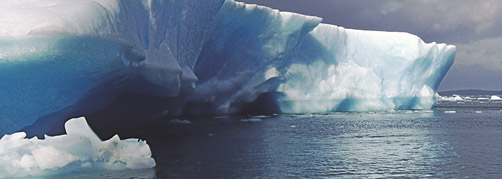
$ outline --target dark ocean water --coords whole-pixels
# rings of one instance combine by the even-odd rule
[[[440,101],[434,110],[424,111],[398,111],[355,113],[296,114],[286,114],[271,116],[255,116],[190,119],[191,124],[171,124],[166,120],[155,121],[148,127],[138,131],[136,135],[146,138],[151,147],[157,165],[154,169],[78,174],[68,175],[61,178],[277,178],[290,177],[319,178],[346,177],[350,178],[427,177],[456,178],[463,177],[486,178],[502,178],[502,102],[475,98],[470,101]]]

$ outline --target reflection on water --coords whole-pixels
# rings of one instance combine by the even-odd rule
[[[261,122],[243,122],[238,119],[216,119],[192,120],[192,126],[169,126],[167,132],[162,139],[151,140],[152,149],[158,164],[156,168],[156,177],[265,177],[269,178],[293,176],[302,177],[333,177],[337,176],[354,177],[447,177],[473,176],[490,177],[502,176],[500,172],[502,168],[502,143],[498,142],[502,134],[502,116],[494,111],[487,111],[481,114],[466,112],[461,112],[454,114],[445,114],[441,111],[419,113],[406,111],[390,113],[338,113],[310,115],[281,115],[263,119]]]
[[[240,117],[201,119],[189,119],[191,124],[172,124],[167,121],[157,121],[139,132],[131,134],[148,140],[158,167],[139,174],[135,171],[113,173],[89,174],[74,178],[210,178],[230,178],[255,177],[259,178],[302,177],[310,178],[329,177],[371,178],[376,177],[461,177],[502,178],[502,172],[502,115],[500,109],[482,109],[483,113],[475,112],[481,110],[458,109],[452,114],[446,114],[441,109],[434,111],[417,112],[405,111],[378,113],[341,113],[294,115],[280,115],[267,117],[259,116],[262,120],[244,120]]]

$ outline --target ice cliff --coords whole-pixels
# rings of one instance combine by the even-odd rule
[[[407,33],[354,30],[322,23],[321,18],[274,10],[266,7],[241,3],[231,0],[179,0],[174,1],[134,0],[83,0],[75,1],[53,0],[5,0],[0,2],[0,135],[23,130],[32,134],[40,134],[63,126],[65,120],[72,117],[86,115],[102,109],[119,96],[128,93],[135,93],[168,98],[173,105],[166,110],[171,115],[213,115],[244,112],[249,113],[357,111],[404,109],[430,109],[435,102],[436,88],[454,61],[456,46],[423,42],[419,37]]]

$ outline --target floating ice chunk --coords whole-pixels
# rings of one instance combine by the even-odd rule
[[[67,134],[52,137],[47,135],[45,139],[32,138],[27,140],[25,132],[20,132],[9,135],[4,135],[0,140],[0,178],[9,177],[41,176],[48,175],[54,175],[72,172],[87,171],[110,170],[139,169],[152,168],[156,165],[154,160],[151,156],[150,148],[146,142],[136,139],[130,139],[122,140],[116,135],[112,138],[106,141],[101,141],[87,124],[86,119],[82,117],[68,120],[65,125]]]
[[[262,120],[263,119],[255,118],[252,118],[248,119],[248,121],[253,122],[261,122]]]
[[[453,95],[455,96],[448,97],[440,96],[439,99],[441,101],[462,101],[466,100],[461,97],[457,95]]]
[[[498,96],[494,95],[493,94],[490,98],[490,100],[493,100],[491,101],[496,100],[502,100],[502,98]]]
[[[480,114],[484,112],[482,111],[475,111],[476,114]]]
[[[172,119],[174,120],[170,120],[169,123],[172,124],[190,124],[192,123],[188,120]]]
[[[434,113],[434,111],[432,110],[420,110],[416,112],[423,113]]]
[[[241,119],[242,122],[261,122],[262,120],[263,119],[255,118],[251,118],[249,119]]]
[[[445,114],[452,114],[456,113],[456,111],[444,111]]]

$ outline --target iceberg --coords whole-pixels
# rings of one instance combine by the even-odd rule
[[[494,95],[493,94],[490,98],[490,100],[494,101],[501,100],[502,100],[502,98],[498,96]]]
[[[187,101],[204,105],[185,110],[194,114],[200,114],[200,108],[212,108],[217,114],[236,113],[244,111],[254,113],[305,113],[335,111],[361,111],[417,109],[431,109],[435,101],[436,91],[442,79],[452,64],[455,56],[455,46],[435,43],[426,44],[419,37],[407,33],[354,30],[322,23],[320,18],[285,12],[281,12],[266,7],[226,1],[219,11],[209,32],[207,38],[194,69],[198,79],[197,85],[192,95],[188,97]]]
[[[43,176],[54,175],[76,172],[85,172],[107,170],[142,169],[155,167],[155,163],[148,145],[145,141],[137,139],[129,139],[121,140],[117,134],[110,139],[105,141],[101,141],[88,125],[84,117],[67,120],[65,124],[67,134],[56,136],[45,136],[45,139],[39,139],[36,137],[30,139],[26,138],[26,133],[20,132],[8,135],[4,135],[0,140],[0,178],[9,177]]]
[[[28,136],[62,133],[65,120],[73,117],[90,115],[105,109],[117,98],[131,93],[164,98],[168,107],[157,112],[163,115],[210,115],[215,116],[239,113],[266,114],[283,113],[306,113],[336,111],[379,111],[413,109],[431,109],[436,100],[436,91],[442,79],[453,63],[455,56],[455,45],[426,43],[415,35],[399,32],[384,32],[355,30],[322,23],[322,18],[275,10],[267,7],[228,0],[207,1],[203,0],[159,1],[82,0],[78,1],[50,0],[35,1],[27,0],[6,0],[0,2],[0,100],[0,135],[24,130]]]

